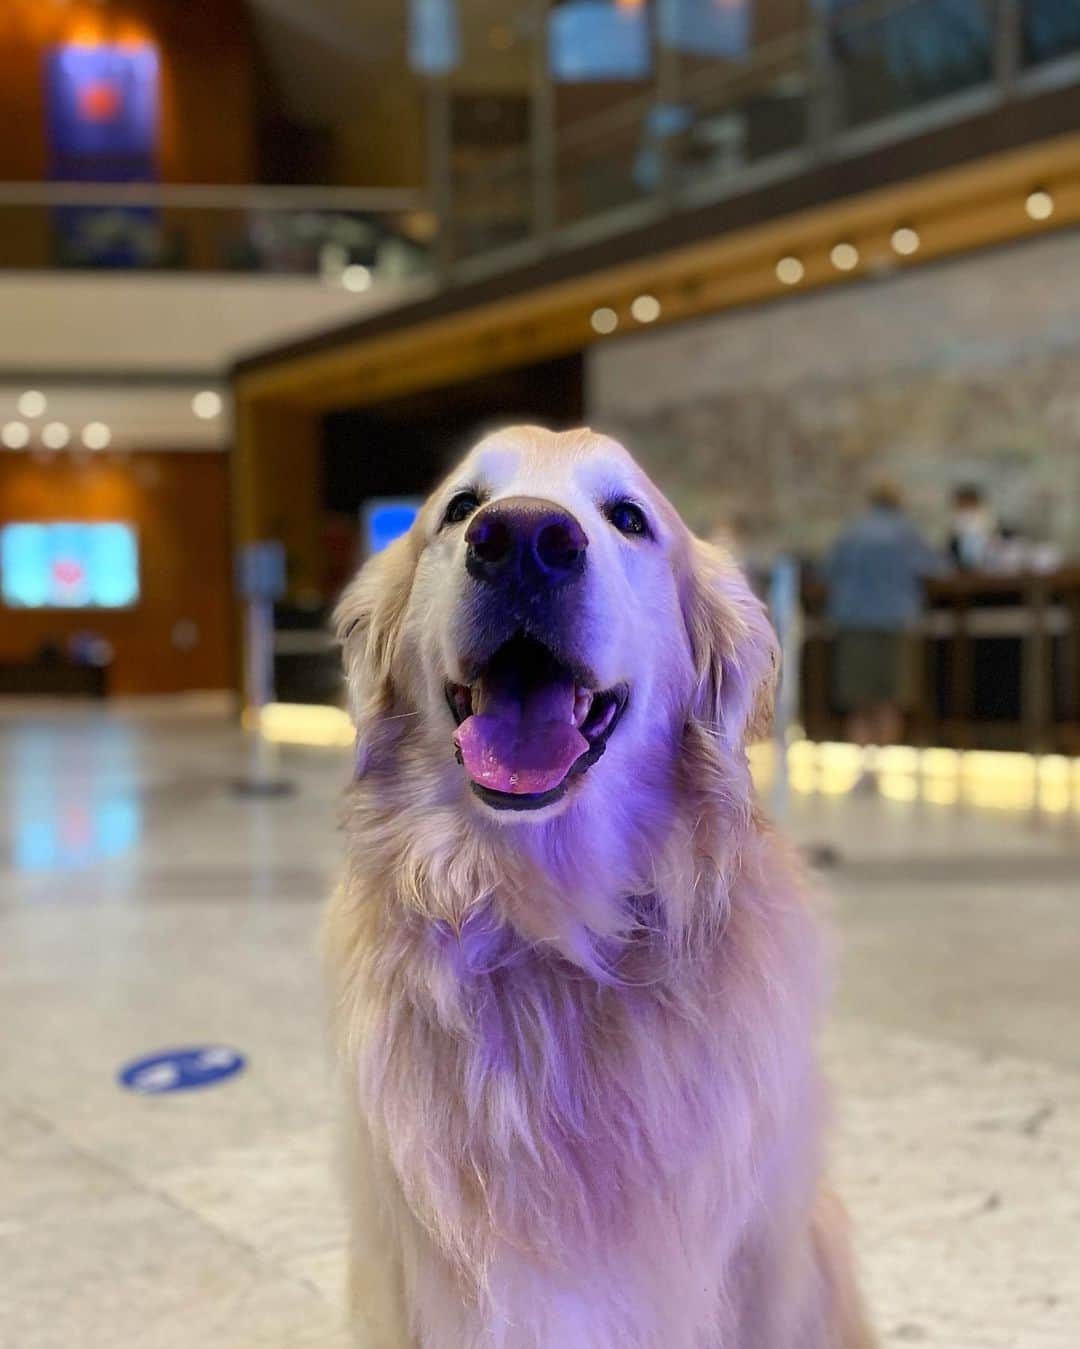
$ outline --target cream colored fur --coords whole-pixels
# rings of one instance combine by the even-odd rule
[[[694,538],[623,448],[598,434],[513,428],[487,438],[431,497],[414,529],[366,566],[343,598],[338,616],[357,737],[356,778],[347,803],[348,866],[324,928],[349,1139],[346,1197],[352,1220],[351,1303],[359,1344],[376,1349],[860,1349],[871,1346],[854,1281],[841,1208],[822,1186],[823,1093],[812,1047],[821,989],[821,951],[800,868],[757,808],[746,762],[745,741],[767,718],[775,667],[774,641],[762,610],[728,556]],[[603,681],[627,680],[632,696],[605,754],[558,804],[527,817],[497,815],[473,796],[454,754],[442,683],[458,674],[467,590],[461,530],[439,528],[448,497],[464,482],[498,496],[540,495],[575,513],[589,537],[588,586],[580,638]],[[630,496],[646,507],[655,538],[627,541],[601,513],[612,492]]]

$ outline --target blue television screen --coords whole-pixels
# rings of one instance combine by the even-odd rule
[[[370,556],[380,551],[411,527],[422,505],[420,498],[371,498],[364,505],[362,513],[364,556]]]
[[[123,608],[132,606],[139,598],[138,542],[133,526],[118,522],[25,522],[0,526],[0,594],[6,606],[39,609]]]
[[[614,81],[642,80],[649,76],[652,63],[648,15],[644,6],[622,9],[610,0],[570,0],[551,11],[549,21],[549,50],[551,72],[554,79],[561,82]]]

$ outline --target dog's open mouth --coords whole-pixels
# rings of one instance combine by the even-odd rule
[[[559,660],[542,642],[519,634],[499,648],[470,685],[446,684],[446,698],[458,724],[453,740],[477,796],[496,809],[535,810],[559,799],[573,777],[586,771],[602,754],[627,702],[628,690],[624,684],[600,693],[589,687],[588,679]]]

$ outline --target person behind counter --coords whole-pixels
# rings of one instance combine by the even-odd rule
[[[955,488],[952,497],[952,520],[947,546],[948,556],[955,567],[962,570],[980,570],[988,568],[992,560],[992,555],[1000,534],[995,518],[979,487],[966,483]]]
[[[913,645],[910,635],[923,610],[923,579],[940,569],[939,560],[905,513],[899,489],[892,482],[879,482],[869,491],[867,509],[850,522],[835,543],[825,567],[828,616],[835,629],[833,668],[833,700],[846,717],[846,735],[861,747],[890,745],[900,740],[904,713],[910,709],[917,693]]]

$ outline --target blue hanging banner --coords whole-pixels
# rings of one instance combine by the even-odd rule
[[[159,118],[159,64],[157,51],[151,43],[115,44],[104,43],[92,45],[70,44],[51,48],[46,55],[47,129],[53,179],[68,181],[139,181],[155,179]]]
[[[157,48],[150,42],[70,44],[50,48],[45,58],[46,118],[51,178],[56,181],[121,182],[156,181],[159,131],[159,62]],[[53,213],[60,261],[80,266],[103,267],[130,267],[154,265],[163,245],[157,213],[146,207],[63,207]]]
[[[426,75],[445,75],[457,68],[461,58],[461,42],[457,0],[409,0],[409,65],[415,72]]]
[[[658,0],[658,26],[660,41],[666,46],[681,52],[719,58],[737,59],[748,54],[751,37],[751,0]]]
[[[621,7],[610,0],[570,0],[551,10],[549,17],[549,59],[552,78],[560,83],[645,80],[651,73],[652,55],[648,15],[645,6]]]
[[[167,1050],[137,1059],[125,1065],[118,1075],[118,1081],[124,1088],[140,1094],[151,1095],[202,1089],[230,1078],[242,1071],[246,1065],[245,1056],[235,1049],[220,1045],[204,1045]]]

